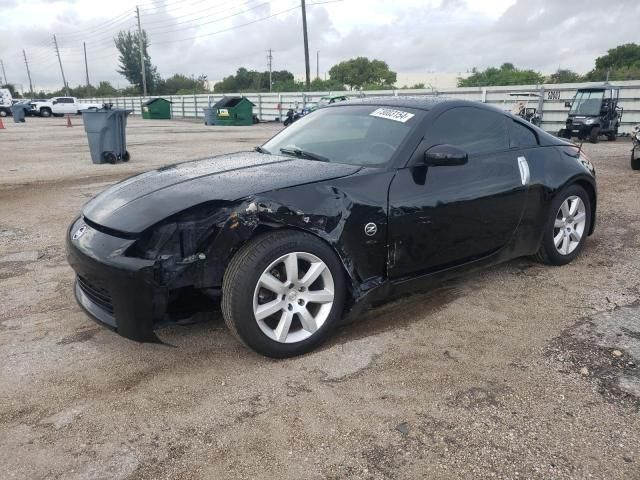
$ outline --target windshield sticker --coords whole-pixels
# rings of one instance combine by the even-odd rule
[[[405,123],[413,117],[414,117],[414,114],[407,112],[399,110],[388,108],[379,108],[369,114],[372,116],[383,118],[400,122]]]

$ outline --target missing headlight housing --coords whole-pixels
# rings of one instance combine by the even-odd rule
[[[135,243],[127,251],[125,255],[129,256],[151,260],[155,259],[162,255],[170,255],[175,256],[177,261],[190,257],[199,252],[205,242],[215,234],[219,221],[226,219],[229,215],[229,209],[216,203],[205,206],[200,206],[173,216],[145,231]]]

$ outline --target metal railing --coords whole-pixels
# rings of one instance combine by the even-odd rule
[[[349,97],[376,96],[433,95],[476,101],[491,104],[506,110],[511,110],[515,103],[524,99],[510,95],[519,92],[531,92],[539,94],[539,98],[529,102],[529,106],[536,107],[542,114],[542,128],[548,131],[556,132],[563,127],[568,111],[564,106],[565,102],[573,98],[576,89],[591,85],[601,85],[601,83],[577,83],[573,84],[556,84],[453,88],[437,90],[431,89],[404,89],[373,91],[319,92],[247,93],[181,95],[160,95],[172,103],[172,114],[174,118],[203,119],[203,107],[210,107],[225,96],[244,96],[255,104],[254,113],[260,120],[267,121],[282,119],[289,108],[298,108],[307,103],[317,102],[321,97],[334,94],[343,94]],[[640,81],[610,82],[620,88],[620,104],[624,109],[624,113],[620,133],[629,133],[633,126],[640,123]],[[152,97],[110,97],[88,98],[87,101],[102,103],[112,103],[115,107],[132,109],[135,114],[141,114],[143,102]]]

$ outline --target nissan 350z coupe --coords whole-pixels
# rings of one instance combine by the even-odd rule
[[[366,307],[408,293],[465,271],[532,254],[549,265],[564,265],[576,258],[594,228],[596,208],[595,170],[587,157],[574,145],[550,135],[515,116],[480,103],[422,98],[392,97],[341,102],[313,112],[254,150],[171,165],[118,182],[88,202],[67,231],[68,261],[76,273],[75,294],[79,303],[92,317],[130,339],[146,342],[160,341],[153,331],[162,326],[220,306],[226,323],[235,336],[258,353],[273,357],[288,357],[307,352],[322,343],[343,318],[351,318]]]

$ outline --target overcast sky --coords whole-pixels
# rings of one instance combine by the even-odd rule
[[[335,63],[358,55],[385,60],[395,72],[413,76],[430,72],[464,72],[474,67],[483,68],[505,62],[550,73],[561,67],[584,73],[592,68],[594,59],[617,45],[639,40],[640,0],[632,0],[422,0],[345,0],[328,3],[324,0],[307,0],[309,40],[312,76],[316,70],[316,52],[319,51],[321,77]],[[140,0],[142,24],[149,34],[151,59],[163,77],[178,73],[197,76],[204,73],[212,82],[232,73],[240,66],[261,70],[267,70],[267,49],[273,48],[273,70],[288,69],[299,77],[304,73],[300,0]],[[4,62],[8,81],[29,90],[22,49],[26,51],[35,88],[58,88],[63,86],[51,35],[56,34],[68,83],[74,86],[85,82],[82,42],[87,41],[90,81],[109,80],[116,86],[125,87],[128,81],[116,73],[117,55],[112,38],[118,31],[135,27],[135,2],[123,0],[0,0],[3,20],[0,24],[0,57]]]

